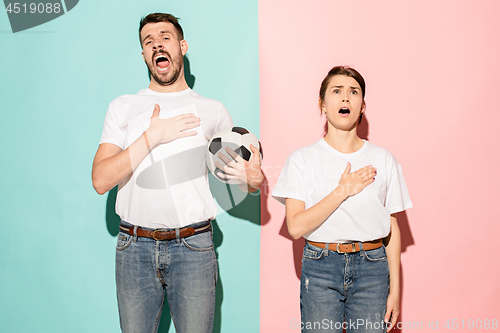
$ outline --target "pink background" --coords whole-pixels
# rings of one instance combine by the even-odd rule
[[[261,139],[265,150],[263,166],[268,182],[262,196],[261,274],[261,332],[298,332],[289,321],[300,321],[299,304],[299,278],[302,241],[292,242],[284,226],[284,207],[270,196],[286,158],[294,150],[320,139],[324,121],[317,106],[318,92],[321,81],[331,67],[341,64],[352,66],[361,72],[367,82],[365,125],[361,130],[363,136],[375,144],[390,150],[402,165],[414,207],[399,217],[403,238],[402,271],[403,280],[401,321],[407,328],[401,331],[410,332],[418,329],[414,322],[422,323],[421,331],[429,331],[429,321],[442,332],[446,321],[456,319],[461,332],[462,321],[472,319],[476,325],[492,319],[500,320],[500,260],[498,254],[500,186],[498,136],[500,120],[500,42],[500,2],[494,0],[398,1],[325,0],[320,1],[264,0],[259,2],[259,45],[260,49]]]

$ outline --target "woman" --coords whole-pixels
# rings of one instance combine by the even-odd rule
[[[357,71],[348,67],[339,66],[332,68],[321,84],[319,106],[327,119],[327,135],[312,145],[298,149],[288,158],[273,194],[276,199],[285,204],[287,225],[290,234],[295,240],[303,236],[306,240],[303,254],[301,284],[301,326],[304,332],[342,332],[343,327],[348,332],[385,332],[395,325],[399,313],[401,240],[395,213],[412,207],[400,165],[388,151],[361,139],[357,134],[357,127],[365,110],[365,81]]]

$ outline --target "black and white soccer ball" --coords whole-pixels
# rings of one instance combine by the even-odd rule
[[[260,143],[256,136],[244,128],[240,127],[233,127],[224,129],[218,132],[212,137],[207,146],[206,155],[206,164],[211,173],[219,180],[227,184],[240,184],[240,181],[227,179],[224,171],[215,166],[215,161],[219,161],[222,165],[226,164],[216,155],[221,152],[232,160],[232,157],[226,152],[225,147],[229,147],[235,151],[240,156],[247,161],[251,159],[253,154],[250,148],[251,144],[259,149],[261,160],[263,156],[261,144]]]

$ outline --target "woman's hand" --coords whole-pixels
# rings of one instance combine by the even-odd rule
[[[354,172],[350,173],[351,168],[351,164],[347,162],[347,166],[341,177],[339,181],[339,187],[334,191],[339,191],[338,195],[339,194],[343,194],[347,197],[354,196],[360,192],[369,185],[374,182],[376,174],[376,170],[373,166],[369,165],[362,168]]]
[[[387,332],[391,331],[396,325],[397,323],[397,319],[399,315],[400,311],[400,300],[399,293],[390,293],[387,300],[386,311],[385,317],[384,320],[388,325]]]

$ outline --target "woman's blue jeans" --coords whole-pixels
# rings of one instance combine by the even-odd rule
[[[352,332],[375,332],[380,333],[385,331],[384,317],[389,289],[389,269],[384,245],[377,249],[344,254],[337,253],[334,248],[327,250],[314,246],[306,242],[303,253],[301,283],[301,324],[302,332],[341,332],[344,327],[347,333]]]
[[[139,237],[120,232],[118,236],[116,255],[116,276],[117,294],[121,328],[124,333],[152,333],[157,332],[164,302],[166,296],[175,328],[177,333],[212,332],[215,306],[215,288],[217,277],[217,265],[211,231],[184,238],[162,241]],[[123,221],[120,224],[128,227],[133,226]],[[196,223],[190,226],[196,227]]]

